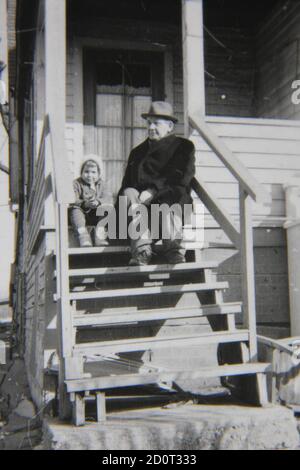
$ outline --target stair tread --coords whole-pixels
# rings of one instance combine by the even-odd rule
[[[112,289],[106,290],[87,291],[77,292],[70,292],[70,300],[88,300],[105,298],[118,297],[160,294],[184,293],[202,291],[219,290],[228,288],[228,282],[211,282],[207,283],[197,283],[162,286],[139,287],[135,288]]]
[[[79,247],[69,248],[68,251],[69,255],[83,255],[92,254],[127,253],[131,252],[130,245],[125,244],[115,245],[112,244],[107,246],[89,247]],[[191,241],[183,241],[183,247],[188,250],[197,249],[197,248],[202,249],[207,246],[203,242]],[[155,244],[155,247],[159,249],[162,245],[160,240],[159,242]]]
[[[87,268],[69,269],[69,276],[87,276],[127,274],[149,273],[172,272],[177,271],[175,272],[215,268],[218,266],[218,263],[214,261],[204,261],[202,262],[195,262],[176,264],[152,264],[145,266],[134,266],[94,268]]]
[[[127,374],[115,376],[98,377],[67,380],[65,382],[67,386],[67,391],[72,392],[114,388],[163,382],[190,380],[202,378],[253,374],[260,373],[265,373],[271,371],[271,365],[268,363],[257,363],[247,363],[216,366],[202,367],[196,370],[177,370],[143,373]]]
[[[149,349],[169,347],[172,342],[182,346],[186,343],[189,347],[193,344],[213,344],[235,342],[248,341],[249,337],[249,330],[244,330],[228,331],[223,331],[211,332],[203,334],[191,334],[182,336],[176,335],[175,336],[159,337],[132,338],[108,341],[83,343],[75,344],[73,348],[75,353],[82,355],[89,354],[99,354],[116,353],[134,351],[144,351]]]
[[[175,308],[155,309],[135,310],[131,309],[126,311],[112,312],[105,312],[97,314],[86,314],[74,315],[73,320],[73,326],[96,326],[143,321],[162,320],[180,318],[187,318],[210,315],[240,313],[242,309],[242,305],[239,301],[230,303],[207,305],[199,307]]]

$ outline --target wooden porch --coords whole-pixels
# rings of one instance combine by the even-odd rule
[[[40,381],[51,354],[57,347],[59,354],[59,401],[61,417],[68,416],[71,400],[75,424],[84,424],[84,403],[90,394],[95,394],[99,420],[105,419],[105,392],[114,388],[151,384],[173,387],[177,382],[215,377],[256,376],[259,401],[263,406],[268,401],[265,378],[270,364],[257,362],[257,325],[255,283],[253,229],[257,227],[255,244],[259,244],[259,236],[274,227],[271,243],[283,243],[282,225],[286,218],[283,182],[300,175],[300,164],[297,159],[300,138],[294,136],[300,125],[297,121],[205,116],[205,80],[203,38],[203,6],[201,0],[182,0],[182,24],[184,109],[184,133],[194,141],[197,149],[197,175],[193,182],[194,196],[206,206],[205,225],[206,250],[196,244],[188,244],[188,262],[183,266],[169,267],[159,259],[147,269],[126,268],[128,248],[120,245],[84,250],[69,247],[67,213],[68,205],[73,202],[70,166],[76,168],[75,152],[82,153],[84,141],[91,130],[83,119],[83,109],[71,92],[71,65],[68,58],[76,55],[66,43],[68,20],[65,1],[45,0],[45,8],[39,10],[39,24],[46,27],[38,33],[36,60],[45,60],[44,84],[45,107],[39,104],[39,89],[36,96],[38,116],[36,137],[37,157],[34,166],[28,203],[25,209],[28,230],[26,235],[27,307],[27,321],[33,325],[27,332],[27,342],[33,339],[35,345],[44,339],[34,335],[38,332],[37,303],[44,314],[46,347],[43,360],[37,361],[31,379]],[[192,348],[196,357],[209,345],[218,345],[220,354],[213,367],[196,365],[181,369],[156,366],[151,354],[169,349],[175,355]],[[241,266],[237,276],[241,279],[241,296],[233,301],[224,301],[224,291],[228,285],[217,278],[216,269],[219,264],[209,256],[216,248],[230,250],[239,256]],[[184,319],[205,319],[211,331],[185,333]],[[73,39],[75,46],[112,47],[116,44],[112,39]],[[179,334],[166,336],[158,332],[165,321],[179,320]],[[147,323],[145,331],[153,321],[152,335],[133,335],[133,325]],[[165,63],[170,64],[172,60],[169,47],[150,46],[163,51]],[[175,95],[166,69],[165,93],[167,97]],[[36,354],[33,346],[27,357],[28,369],[32,369],[30,361]],[[75,92],[82,84],[82,77],[76,80],[72,77]],[[109,332],[121,327],[122,334],[116,338]],[[128,359],[127,354],[138,353],[138,359]],[[98,363],[96,376],[90,371]],[[123,47],[137,47],[127,41]],[[78,111],[82,120],[77,123]]]

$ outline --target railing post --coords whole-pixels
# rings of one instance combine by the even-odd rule
[[[66,379],[66,358],[71,357],[72,353],[72,346],[71,342],[72,334],[72,318],[69,297],[69,283],[68,272],[69,268],[68,249],[68,204],[56,204],[56,260],[57,282],[57,296],[58,308],[57,325],[59,336],[59,354],[60,358],[59,379],[59,413],[62,419],[68,417],[69,413],[69,404],[66,396],[64,380]]]
[[[56,124],[56,132],[55,139],[61,141],[65,141],[66,103],[66,0],[45,0],[44,4],[45,38],[45,114],[49,116],[50,122]],[[45,178],[49,177],[53,169],[53,160],[51,157],[51,140],[49,135],[46,139]],[[45,208],[45,224],[50,225],[54,223],[55,216],[53,208],[52,195],[46,197]],[[66,155],[59,155],[61,159],[66,158]]]
[[[249,331],[249,343],[250,361],[257,361],[256,317],[255,292],[255,277],[254,264],[253,241],[253,234],[251,210],[251,200],[249,194],[239,185],[240,217],[240,250],[242,273],[242,288],[244,317],[244,325]]]

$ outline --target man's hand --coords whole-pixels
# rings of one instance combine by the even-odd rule
[[[147,189],[147,190],[142,191],[139,196],[139,201],[143,204],[147,205],[151,202],[154,197],[155,193],[155,191],[151,189]]]

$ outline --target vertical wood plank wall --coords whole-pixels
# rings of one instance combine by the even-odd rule
[[[281,3],[270,18],[259,31],[256,38],[257,62],[256,91],[256,107],[257,115],[261,117],[272,118],[300,119],[300,105],[292,104],[291,97],[294,90],[291,87],[293,80],[300,80],[300,39],[299,35],[300,25],[300,6],[299,2],[288,2],[285,6]]]

